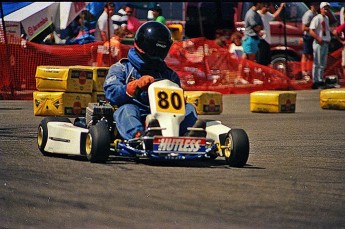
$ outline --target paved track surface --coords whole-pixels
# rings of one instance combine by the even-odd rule
[[[0,101],[0,228],[345,228],[345,111],[321,109],[319,103],[319,89],[309,91],[297,91],[297,103],[296,112],[291,114],[253,113],[249,111],[249,95],[227,95],[223,97],[224,110],[221,115],[203,117],[218,119],[233,128],[243,128],[249,136],[251,150],[248,163],[244,168],[230,168],[222,157],[212,162],[174,163],[157,164],[145,162],[141,163],[112,157],[107,164],[93,164],[80,157],[43,157],[38,150],[36,143],[37,127],[42,117],[34,117],[32,101]]]

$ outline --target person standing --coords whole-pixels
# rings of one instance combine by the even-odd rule
[[[134,15],[134,8],[129,5],[125,5],[123,9],[124,9],[125,14],[128,16],[127,25],[127,29],[134,37],[134,35],[138,29],[141,25],[141,23]]]
[[[248,10],[245,16],[245,27],[243,41],[242,43],[244,52],[243,59],[247,59],[253,61],[255,61],[256,54],[258,50],[258,46],[260,41],[259,33],[263,28],[263,24],[260,16],[257,11],[261,9],[262,5],[262,2],[253,2],[253,6]]]
[[[95,31],[95,41],[101,41],[105,42],[110,40],[110,39],[114,34],[114,30],[113,23],[111,17],[113,14],[115,6],[114,3],[110,2],[107,2],[104,7],[104,11],[103,12],[99,18],[97,22],[96,28]]]
[[[152,11],[153,16],[153,20],[161,23],[165,25],[166,24],[166,20],[164,16],[162,16],[162,8],[158,5],[154,7]]]
[[[260,15],[263,23],[263,29],[262,34],[259,45],[259,50],[256,56],[256,59],[257,63],[268,66],[271,62],[271,52],[270,50],[271,40],[270,21],[273,21],[280,13],[283,9],[285,5],[285,3],[281,3],[279,7],[273,14],[269,12],[269,10],[271,3],[269,2],[264,2],[261,9],[257,11]]]
[[[323,76],[324,72],[327,62],[328,51],[329,47],[328,46],[331,39],[330,30],[329,19],[327,15],[328,11],[330,8],[330,4],[327,2],[321,2],[320,7],[320,13],[313,18],[310,24],[310,35],[314,38],[313,45],[313,55],[314,61],[312,70],[313,82],[312,89],[323,88],[325,87]]]
[[[317,12],[319,8],[319,3],[317,2],[311,2],[310,5],[310,9],[303,14],[302,21],[303,41],[303,53],[301,59],[301,67],[302,75],[304,78],[308,77],[309,79],[310,73],[308,73],[312,70],[313,58],[313,44],[314,38],[310,35],[309,31],[309,27],[312,20],[317,14]]]
[[[263,27],[263,24],[260,16],[258,12],[257,11],[261,9],[263,3],[259,2],[253,2],[253,6],[248,10],[244,19],[244,35],[242,44],[243,48],[244,56],[243,54],[243,59],[247,59],[253,61],[255,61],[256,53],[258,52],[259,48],[260,39],[259,34]]]
[[[252,6],[247,12],[244,20],[245,26],[244,35],[242,41],[243,53],[241,61],[240,61],[238,70],[239,74],[237,77],[238,79],[242,78],[242,71],[250,68],[244,64],[246,60],[255,61],[256,57],[256,53],[258,52],[258,46],[260,42],[260,32],[263,28],[263,24],[260,16],[257,11],[261,9],[262,5],[262,2],[258,2],[254,1],[256,2],[252,2]],[[249,73],[243,82],[248,82],[251,81]]]

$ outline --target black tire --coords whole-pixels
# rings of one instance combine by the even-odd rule
[[[110,142],[111,140],[109,131],[106,122],[100,122],[95,125],[91,126],[87,135],[85,143],[85,150],[88,160],[93,163],[105,163],[107,160],[109,156],[110,152]]]
[[[223,149],[223,153],[228,164],[233,167],[243,167],[246,163],[248,159],[249,155],[249,141],[248,137],[246,133],[243,129],[231,129],[228,134],[223,145],[223,146],[227,146],[227,147]]]
[[[47,126],[49,122],[62,122],[71,123],[70,119],[66,117],[45,117],[40,123],[38,127],[37,142],[38,148],[40,151],[44,156],[48,156],[52,154],[50,153],[45,151],[44,149],[46,145],[48,136],[48,128]]]

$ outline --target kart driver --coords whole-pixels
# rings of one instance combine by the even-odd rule
[[[112,105],[116,105],[118,108],[114,113],[114,119],[117,124],[117,128],[120,135],[125,139],[130,139],[139,137],[144,135],[144,122],[146,117],[150,112],[148,96],[147,90],[149,85],[157,79],[168,79],[180,86],[180,80],[176,72],[169,68],[164,61],[173,42],[171,32],[166,26],[161,23],[153,21],[150,21],[143,24],[138,30],[135,35],[134,42],[134,48],[129,49],[128,58],[122,59],[111,66],[106,77],[104,84],[105,97]],[[193,126],[197,119],[196,111],[193,105],[186,103],[186,114],[185,118],[180,125],[180,135],[186,134],[187,127]]]

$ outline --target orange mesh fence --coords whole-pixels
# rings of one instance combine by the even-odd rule
[[[182,87],[186,90],[208,90],[217,91],[225,94],[234,93],[247,93],[259,90],[289,89],[289,83],[290,79],[283,73],[266,66],[263,66],[251,61],[246,60],[242,60],[234,55],[229,53],[227,49],[221,48],[212,41],[201,38],[196,38],[180,42],[174,43],[166,60],[170,67],[177,71],[181,77]]]
[[[97,42],[80,45],[47,45],[24,41],[23,43],[13,42],[8,44],[0,43],[0,57],[1,61],[0,82],[0,94],[2,98],[9,99],[32,98],[32,91],[36,90],[35,74],[37,66],[41,65],[60,66],[70,66],[74,65],[93,66],[109,66],[121,58],[127,56],[114,56],[112,51],[103,46],[103,42]],[[121,44],[121,53],[127,54],[130,46]]]
[[[181,79],[182,87],[186,90],[200,90],[217,91],[224,94],[235,93],[248,93],[259,90],[272,90],[311,89],[311,81],[302,80],[300,62],[287,62],[287,71],[279,71],[267,66],[263,66],[251,61],[243,60],[228,52],[228,49],[222,48],[217,45],[211,40],[207,40],[203,38],[192,39],[174,43],[166,59],[167,64],[178,73]],[[6,45],[3,38],[0,33],[0,64],[1,68],[0,75],[0,96],[5,99],[28,99],[32,98],[32,91],[36,90],[35,79],[35,74],[37,66],[42,65],[65,66],[79,65],[90,66],[109,66],[121,58],[127,56],[128,50],[133,46],[121,44],[120,46],[108,48],[100,42],[91,43],[80,45],[46,45],[23,41],[19,39],[8,41]],[[345,83],[340,64],[341,60],[341,49],[330,54],[328,60],[328,65],[325,72],[325,76],[330,75],[337,75],[341,84]]]
[[[342,48],[339,49],[333,52],[328,55],[327,66],[324,76],[336,75],[337,76],[339,80],[339,84],[343,86],[344,84],[345,86],[345,77],[343,74],[342,65],[341,67],[342,53]]]

